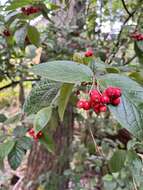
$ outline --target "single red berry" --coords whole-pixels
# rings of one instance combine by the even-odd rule
[[[90,93],[90,101],[92,101],[98,103],[101,101],[101,96],[99,92],[97,91],[99,90],[92,90]]]
[[[110,98],[106,95],[103,94],[101,97],[101,103],[105,104],[109,104],[110,102]]]
[[[28,133],[30,136],[34,136],[35,134],[34,129],[32,128],[28,130]]]
[[[84,57],[90,57],[94,55],[92,54],[94,54],[92,50],[87,50],[84,55],[86,56]]]
[[[105,89],[104,94],[105,94],[109,97],[113,97],[114,93],[114,88],[112,87],[107,87],[109,88]]]
[[[103,105],[102,104],[99,108],[99,111],[102,112],[106,112],[107,110],[107,106]]]
[[[99,108],[98,107],[94,107],[93,109],[96,114],[99,114],[100,112]]]
[[[117,99],[113,99],[111,103],[113,104],[111,105],[118,106],[120,104],[121,100],[120,98],[115,98]]]
[[[40,132],[37,133],[36,136],[38,139],[44,134],[40,131]]]
[[[76,107],[80,109],[83,108],[84,108],[84,104],[86,100],[79,100],[76,105]]]
[[[90,102],[89,101],[85,101],[83,105],[83,109],[85,110],[89,110],[90,108]]]
[[[116,98],[120,97],[122,93],[121,94],[121,89],[119,88],[115,88],[114,91],[114,97]]]

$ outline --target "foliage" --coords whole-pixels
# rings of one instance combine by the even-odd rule
[[[20,89],[19,100],[24,93],[24,83],[33,81],[32,89],[25,101],[22,111],[12,117],[8,117],[4,114],[0,114],[0,123],[6,127],[10,126],[12,132],[7,131],[0,139],[0,164],[2,169],[4,160],[7,156],[11,168],[15,170],[19,167],[27,150],[31,148],[32,141],[28,135],[29,128],[20,124],[22,120],[31,117],[36,134],[42,131],[42,137],[37,140],[47,148],[47,153],[55,155],[56,145],[53,135],[59,126],[65,122],[66,118],[65,114],[69,105],[74,108],[74,117],[75,125],[79,125],[79,145],[74,135],[72,147],[74,152],[71,159],[71,168],[63,174],[69,178],[73,185],[75,190],[87,188],[81,182],[81,178],[86,178],[86,173],[91,174],[91,181],[93,188],[112,189],[125,189],[130,190],[133,186],[142,189],[142,159],[143,115],[142,107],[143,103],[143,90],[142,63],[143,41],[134,41],[131,37],[131,33],[136,30],[142,32],[142,5],[141,1],[128,2],[122,1],[118,2],[100,1],[79,1],[75,2],[73,17],[68,15],[68,22],[64,24],[62,20],[57,18],[62,16],[64,21],[65,15],[70,13],[71,7],[70,1],[59,1],[58,5],[45,0],[25,0],[21,1],[13,0],[1,6],[0,23],[0,63],[0,81],[9,84],[0,86],[0,91],[10,87],[14,87],[18,85]],[[107,113],[97,114],[91,110],[87,112],[76,109],[76,102],[77,98],[87,98],[87,94],[94,88],[102,92],[109,86],[120,87],[122,91],[121,102],[118,106],[108,105]],[[101,30],[109,23],[121,23],[121,29],[116,33],[113,32],[113,25],[109,34]],[[21,9],[26,6],[32,6],[38,8],[38,12],[28,15],[24,14]],[[92,49],[94,52],[94,56],[87,57],[84,53],[86,49]],[[49,189],[48,185],[48,177],[45,177],[42,185]],[[63,176],[56,176],[56,180]],[[36,23],[39,18],[40,22]]]

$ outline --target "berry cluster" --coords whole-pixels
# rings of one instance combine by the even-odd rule
[[[94,53],[93,52],[92,50],[88,50],[84,53],[85,57],[92,57]]]
[[[131,34],[131,38],[132,38],[137,41],[142,41],[143,39],[143,34],[136,32],[135,32]]]
[[[3,34],[6,38],[7,37],[11,36],[11,34],[9,30],[5,29],[3,32]]]
[[[41,131],[36,134],[35,133],[34,129],[32,127],[28,132],[28,134],[32,137],[34,137],[32,138],[36,141],[40,138],[41,138],[43,134],[42,133]]]
[[[29,7],[26,8],[26,7],[21,8],[22,13],[28,16],[29,15],[40,12],[40,8],[31,6]]]
[[[93,109],[97,115],[98,114],[101,112],[106,112],[107,108],[107,104],[111,104],[115,106],[117,106],[119,105],[121,100],[120,101],[121,93],[121,89],[117,87],[109,87],[102,93],[100,92],[96,89],[90,91],[89,96],[90,97],[89,100],[83,99],[79,100],[77,103],[77,108],[78,108],[82,109],[81,108],[85,110],[88,110]]]

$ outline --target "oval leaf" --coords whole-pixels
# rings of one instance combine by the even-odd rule
[[[13,148],[9,154],[8,157],[8,161],[12,169],[16,170],[18,168],[22,161],[23,157],[25,154],[25,149],[24,151],[23,146],[22,148],[18,142],[16,142]]]
[[[137,83],[129,78],[128,77],[116,74],[109,74],[102,77],[101,76],[100,84],[105,87],[103,88],[110,86],[114,86],[121,87],[122,91],[122,98],[121,96],[122,101],[121,101],[120,105],[116,106],[117,107],[111,106],[109,106],[109,108],[111,112],[115,117],[120,124],[125,128],[129,130],[134,136],[139,137],[137,138],[143,137],[143,114],[140,108],[139,107],[140,104],[143,103],[143,95],[142,97],[143,92],[143,88]]]
[[[58,111],[61,121],[63,121],[63,119],[65,111],[66,108],[71,94],[72,92],[73,86],[75,85],[69,84],[63,84],[62,88],[61,86],[59,101],[58,107]]]
[[[36,133],[37,133],[43,129],[47,124],[49,121],[51,117],[52,112],[52,108],[50,106],[46,108],[44,108],[37,113],[35,117],[34,126]]]
[[[52,61],[54,62],[49,62],[38,65],[33,66],[31,70],[33,72],[38,75],[42,77],[45,77],[49,79],[54,81],[58,81],[66,83],[74,83],[86,81],[91,81],[91,79],[93,76],[93,74],[91,70],[88,66],[81,64],[76,63],[71,61]]]
[[[118,150],[115,152],[114,153],[109,162],[109,167],[112,173],[113,172],[117,172],[121,170],[124,165],[126,158],[126,151],[122,150]]]
[[[0,144],[0,158],[3,159],[7,156],[8,156],[8,155],[14,146],[15,145],[15,141],[9,140],[11,141],[8,141],[4,143]]]
[[[32,26],[28,26],[27,33],[29,39],[31,43],[35,45],[35,46],[39,46],[40,39],[40,35],[37,29],[35,28],[37,27]]]

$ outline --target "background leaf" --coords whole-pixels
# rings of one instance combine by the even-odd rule
[[[32,89],[24,104],[23,110],[29,115],[32,114],[36,113],[40,110],[45,107],[48,107],[57,94],[60,88],[61,84],[59,83],[53,82],[46,79],[44,79],[36,84]]]
[[[16,30],[15,34],[14,34],[16,42],[20,47],[23,47],[25,42],[25,40],[27,33],[27,27],[23,26],[25,27],[19,28],[21,29]]]
[[[9,154],[8,157],[8,161],[12,169],[15,170],[18,168],[21,163],[23,158],[25,154],[25,149],[24,151],[23,146],[22,148],[18,142],[16,142],[13,148]]]
[[[115,152],[114,153],[109,162],[109,165],[111,172],[117,172],[121,170],[124,165],[126,158],[126,151],[122,150],[118,150]]]
[[[53,153],[55,149],[55,145],[52,137],[45,131],[43,132],[43,136],[39,139],[40,143],[44,145],[47,150],[51,153]]]
[[[8,156],[8,155],[14,146],[15,145],[15,141],[14,140],[10,140],[4,143],[0,144],[0,158],[3,159],[7,156]]]
[[[35,132],[39,133],[38,132],[40,131],[47,125],[51,117],[52,111],[52,107],[48,106],[50,107],[44,108],[37,113],[35,117],[34,124],[34,126]]]
[[[61,86],[59,101],[58,106],[58,111],[61,121],[63,121],[63,119],[65,111],[66,108],[71,94],[72,92],[73,86],[75,85],[69,84],[63,84],[62,88]]]
[[[51,80],[56,81],[67,83],[74,83],[86,81],[91,81],[93,74],[91,70],[88,66],[81,64],[76,63],[71,61],[54,61],[50,62],[44,63],[37,65],[33,66],[31,70],[33,72],[36,74],[42,76],[40,77],[45,77]]]
[[[35,45],[35,46],[39,46],[40,40],[40,35],[36,27],[32,26],[29,25],[27,29],[27,35],[31,43]]]

